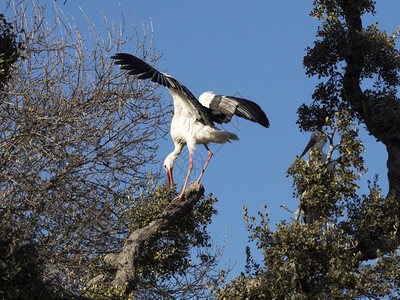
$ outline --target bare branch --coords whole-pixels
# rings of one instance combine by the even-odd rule
[[[136,31],[128,32],[123,26],[133,28],[133,24],[110,22],[103,16],[104,23],[95,25],[86,17],[88,27],[86,31],[71,17],[67,17],[56,2],[53,11],[48,11],[35,0],[21,2],[11,1],[5,16],[13,15],[14,28],[25,29],[19,33],[24,43],[23,59],[16,62],[11,78],[0,97],[0,213],[6,212],[13,215],[10,226],[21,229],[21,240],[35,239],[42,246],[46,269],[46,281],[59,282],[76,290],[90,271],[90,266],[98,264],[104,254],[119,251],[129,231],[124,218],[129,202],[126,196],[127,190],[135,185],[138,190],[147,184],[149,170],[153,171],[153,177],[158,178],[160,169],[156,155],[159,139],[164,137],[168,130],[169,103],[161,101],[161,94],[155,85],[138,82],[131,77],[121,76],[119,69],[114,66],[109,58],[123,46],[133,46],[136,51],[145,53],[154,62],[160,57],[152,47],[152,32],[145,28],[143,34]]]

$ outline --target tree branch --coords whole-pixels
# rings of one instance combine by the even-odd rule
[[[175,224],[177,220],[191,211],[196,203],[200,200],[204,193],[204,187],[200,184],[193,183],[185,193],[185,197],[174,201],[169,204],[161,214],[160,214],[147,226],[134,231],[127,239],[121,253],[110,258],[112,264],[116,266],[117,270],[115,278],[112,282],[113,286],[123,286],[127,283],[126,292],[127,294],[136,288],[135,287],[137,278],[136,269],[138,259],[143,251],[146,251],[146,247],[152,243],[157,237],[159,232],[167,230],[171,225]]]

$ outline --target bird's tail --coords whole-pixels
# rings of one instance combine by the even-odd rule
[[[226,131],[217,129],[215,132],[215,138],[214,142],[219,143],[224,143],[229,142],[232,140],[237,140],[239,139],[237,135],[233,133]]]

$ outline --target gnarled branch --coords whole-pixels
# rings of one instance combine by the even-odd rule
[[[143,251],[146,251],[146,247],[154,241],[160,231],[164,231],[174,224],[183,216],[190,212],[203,195],[204,193],[204,187],[200,184],[194,183],[185,193],[185,197],[174,201],[166,207],[164,211],[160,214],[147,226],[134,231],[127,239],[123,248],[122,252],[114,256],[110,259],[112,264],[116,266],[117,270],[115,278],[112,283],[115,286],[123,286],[127,283],[126,293],[130,293],[135,287],[137,278],[136,269],[138,259]]]

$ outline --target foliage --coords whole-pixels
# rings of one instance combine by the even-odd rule
[[[16,62],[20,55],[20,51],[23,49],[22,42],[17,41],[17,35],[14,31],[14,28],[12,24],[8,22],[3,14],[0,14],[0,91],[4,89],[4,85],[10,76],[12,64]]]
[[[23,235],[19,228],[14,228],[10,227],[9,223],[11,215],[2,211],[0,221],[0,299],[50,299],[54,297],[54,291],[50,290],[49,284],[43,281],[44,268],[43,261],[40,254],[40,250],[37,243],[32,239],[23,241],[19,238]]]
[[[398,121],[399,109],[398,100],[396,96],[398,86],[400,82],[400,53],[395,44],[400,32],[400,27],[393,35],[379,29],[376,23],[362,29],[361,16],[366,13],[373,13],[375,8],[373,0],[359,0],[355,1],[341,0],[316,0],[311,15],[323,21],[317,33],[318,40],[314,42],[314,47],[307,47],[307,55],[303,58],[307,76],[316,76],[327,79],[318,84],[313,96],[313,103],[309,105],[303,104],[299,109],[299,123],[302,129],[308,130],[313,126],[319,128],[323,125],[326,117],[332,118],[335,112],[344,109],[348,109],[353,117],[357,117],[367,125],[367,129],[378,139],[383,140],[389,135],[394,135],[398,137],[399,127]],[[373,82],[373,89],[368,88],[362,91],[359,84],[368,80]]]
[[[132,294],[128,295],[125,292],[125,287],[121,286],[122,287],[114,287],[104,282],[103,282],[92,285],[87,289],[83,288],[82,289],[82,294],[83,294],[90,299],[105,300],[129,300],[134,299]]]
[[[216,269],[222,252],[213,250],[209,234],[206,229],[216,211],[212,205],[217,201],[210,195],[201,198],[192,211],[174,224],[174,226],[163,232],[159,232],[155,238],[155,242],[145,249],[147,250],[141,254],[136,266],[137,279],[132,297],[175,299],[186,299],[194,297],[200,299],[208,294],[207,283],[220,276]],[[127,208],[124,220],[129,225],[130,233],[148,225],[170,204],[172,199],[177,196],[177,192],[163,184],[157,186],[150,175],[147,188],[139,192],[132,188],[128,194],[130,204]],[[88,287],[88,294],[104,292],[104,295],[116,292],[115,298],[119,292],[108,286],[106,281],[102,284]],[[107,259],[96,271],[104,274],[115,271],[112,266],[107,265]]]
[[[344,109],[348,110],[352,119],[363,123],[370,134],[385,144],[388,154],[387,166],[388,170],[389,192],[387,199],[394,197],[400,208],[400,100],[398,96],[398,87],[400,83],[400,50],[395,46],[400,33],[400,26],[393,34],[380,30],[377,23],[363,27],[363,14],[375,12],[375,2],[371,0],[316,0],[311,15],[323,22],[317,32],[317,39],[312,47],[307,48],[307,53],[303,60],[307,76],[317,76],[324,81],[318,84],[313,96],[313,102],[309,105],[304,104],[298,109],[299,117],[298,122],[302,130],[308,130],[313,127],[321,128],[324,124],[326,118],[332,118],[336,112]],[[366,257],[373,258],[378,244],[370,243],[370,250],[365,243],[363,251]],[[400,244],[392,242],[392,251]],[[400,232],[397,230],[397,239],[400,240]],[[396,211],[400,216],[400,210]]]
[[[335,119],[327,119],[324,133],[330,142],[328,158],[334,159],[335,169],[327,172],[329,162],[315,167],[320,153],[311,153],[308,165],[298,158],[287,171],[292,179],[296,197],[301,196],[300,202],[305,201],[320,213],[320,219],[309,224],[303,222],[298,218],[276,224],[277,229],[273,230],[270,226],[267,212],[259,213],[259,223],[245,211],[245,217],[251,234],[250,239],[256,241],[264,256],[264,267],[249,275],[242,274],[217,292],[217,298],[226,299],[352,299],[366,297],[376,298],[385,296],[400,297],[399,275],[400,271],[400,257],[397,251],[391,251],[396,241],[396,233],[399,225],[397,201],[392,197],[383,197],[376,180],[370,187],[369,195],[357,196],[358,187],[357,182],[365,169],[361,155],[363,148],[361,141],[357,139],[357,131],[347,111],[335,114]],[[378,258],[373,262],[363,263],[370,258],[365,249],[375,249],[371,257]],[[340,141],[334,144],[334,135],[340,135]]]
[[[308,163],[297,158],[287,172],[293,181],[294,197],[301,197],[294,219],[276,224],[276,230],[271,229],[267,212],[259,213],[259,223],[245,211],[245,217],[251,234],[250,239],[255,241],[264,254],[264,266],[252,275],[242,274],[217,292],[217,297],[223,299],[343,299],[383,298],[398,299],[400,295],[399,215],[400,201],[400,179],[399,100],[397,96],[397,88],[400,83],[400,53],[395,44],[400,32],[390,34],[379,30],[376,23],[363,29],[361,16],[366,13],[374,13],[375,8],[373,0],[315,0],[312,16],[323,21],[317,32],[317,40],[312,47],[307,48],[304,64],[307,76],[316,76],[323,81],[318,84],[312,96],[313,102],[309,105],[304,104],[298,109],[300,129],[307,131],[316,129],[330,141],[326,164],[318,162],[321,156],[319,149],[310,152]],[[361,154],[363,147],[357,136],[356,120],[364,123],[368,131],[388,147],[388,174],[390,193],[385,197],[379,187],[377,177],[369,185],[369,194],[358,195],[358,183],[365,168]],[[301,208],[306,206],[320,216],[310,222],[302,222],[299,217]],[[328,171],[328,165],[333,162],[336,168]],[[341,141],[336,142],[338,135]]]
[[[349,222],[340,225],[354,236],[358,243],[358,249],[363,255],[362,259],[371,259],[376,257],[377,252],[386,253],[392,253],[391,249],[396,249],[397,241],[397,235],[399,228],[398,203],[393,195],[383,196],[378,184],[378,179],[376,176],[374,181],[369,183],[370,194],[364,195],[360,198],[356,198],[347,204]]]
[[[145,293],[152,298],[176,299],[201,298],[202,293],[207,293],[207,283],[218,273],[214,274],[221,256],[221,252],[213,249],[209,234],[206,230],[211,221],[211,217],[218,212],[212,207],[216,200],[211,194],[204,197],[198,202],[190,213],[177,222],[165,232],[160,232],[156,242],[148,248],[139,261],[138,271],[141,275],[140,293]],[[133,205],[129,214],[131,230],[145,226],[163,210],[177,194],[175,190],[171,191],[168,187],[162,185],[156,187],[152,186],[138,198],[133,200]]]
[[[211,223],[211,218],[216,212],[212,205],[217,201],[209,196],[201,199],[201,201],[196,205],[191,213],[185,216],[166,232],[161,232],[157,241],[144,255],[139,263],[141,265],[140,272],[144,277],[151,278],[149,284],[154,285],[154,280],[165,280],[174,274],[183,275],[192,263],[190,257],[190,250],[204,247],[211,248],[210,238],[206,229],[207,225]],[[149,185],[149,189],[138,198],[131,198],[132,206],[129,213],[129,217],[130,231],[140,228],[149,224],[168,205],[175,195],[166,186],[162,185],[156,188]],[[213,258],[208,254],[203,254],[199,253],[198,257],[204,264]]]
[[[154,285],[154,281],[159,280],[164,281],[174,274],[183,275],[192,263],[189,255],[191,249],[211,247],[210,238],[206,229],[207,225],[211,223],[211,218],[216,212],[212,205],[217,201],[209,195],[208,197],[203,197],[200,202],[196,204],[192,212],[185,216],[166,232],[161,232],[157,241],[145,254],[141,259],[139,264],[142,265],[140,271],[146,279],[147,277],[150,285]],[[156,186],[150,185],[147,190],[136,198],[131,198],[132,206],[128,214],[129,216],[130,231],[146,226],[170,204],[171,199],[177,196],[176,193],[164,185]],[[207,254],[198,253],[199,258],[204,264],[213,258]]]
[[[326,221],[334,220],[343,215],[343,205],[355,197],[358,188],[357,181],[365,170],[361,154],[364,149],[360,140],[357,138],[358,130],[350,119],[348,111],[344,111],[335,114],[336,123],[333,119],[326,118],[326,127],[324,134],[329,140],[329,147],[328,158],[325,164],[319,164],[318,161],[321,154],[318,149],[312,149],[308,163],[298,158],[288,170],[288,176],[292,177],[295,190],[294,197],[301,196],[301,205],[306,204],[310,205],[313,211],[318,211]],[[339,156],[333,161],[336,167],[331,171],[327,167],[332,161],[332,156],[337,152]],[[335,145],[334,140],[336,135],[340,135],[340,142]],[[328,128],[332,128],[329,133]]]

